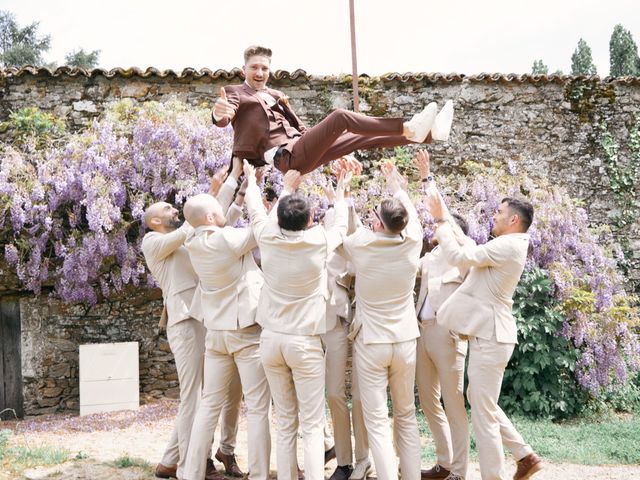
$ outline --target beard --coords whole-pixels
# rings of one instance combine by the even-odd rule
[[[179,218],[172,218],[174,219],[170,219],[167,223],[166,226],[170,228],[176,229],[180,227],[182,222],[181,222]]]

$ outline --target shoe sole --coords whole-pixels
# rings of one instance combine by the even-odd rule
[[[527,480],[531,478],[534,475],[543,469],[543,465],[542,462],[538,462],[531,467],[525,476],[522,477],[518,480]]]

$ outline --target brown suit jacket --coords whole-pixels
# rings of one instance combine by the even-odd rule
[[[277,132],[278,125],[271,120],[270,109],[260,95],[245,83],[225,87],[228,102],[236,108],[236,114],[231,121],[234,131],[233,155],[243,159],[263,159],[265,151],[275,146],[285,145],[305,131],[306,128],[291,108],[287,98],[282,92],[268,88],[266,92],[275,98],[280,106],[289,125]],[[213,123],[222,128],[229,124],[228,119],[223,119],[218,122],[212,117]]]

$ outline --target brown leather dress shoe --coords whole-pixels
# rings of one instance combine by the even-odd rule
[[[205,476],[205,480],[225,480],[225,477],[223,473],[216,470],[213,460],[210,458],[208,458],[206,467]]]
[[[431,469],[425,470],[421,470],[421,479],[445,479],[450,473],[450,471],[438,464],[435,464]]]
[[[532,476],[543,468],[542,460],[534,452],[520,459],[517,463],[517,470],[513,478],[515,480],[526,480],[532,477]]]
[[[159,478],[177,478],[176,474],[177,470],[177,465],[175,464],[167,466],[161,463],[158,463],[155,470],[155,476]]]
[[[236,460],[235,455],[229,455],[223,454],[219,448],[218,449],[214,457],[223,464],[225,468],[225,473],[230,476],[237,477],[243,477],[244,473],[240,469],[238,465]]]

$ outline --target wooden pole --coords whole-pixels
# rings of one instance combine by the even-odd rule
[[[352,78],[353,100],[353,108],[355,112],[359,112],[359,96],[358,81],[357,60],[356,47],[355,24],[354,0],[349,0],[350,14],[351,49],[352,55]]]

